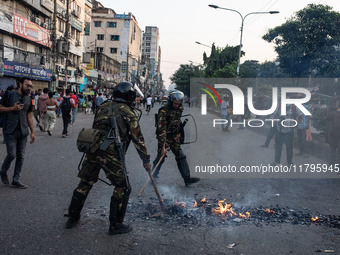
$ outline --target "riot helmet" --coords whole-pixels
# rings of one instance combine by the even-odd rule
[[[182,104],[183,102],[184,96],[183,92],[182,92],[178,90],[172,90],[171,92],[170,90],[169,97],[169,102],[172,106],[173,103],[178,103]]]
[[[127,103],[133,103],[136,97],[136,92],[132,83],[128,82],[122,82],[118,84],[113,93],[114,100],[117,101]]]

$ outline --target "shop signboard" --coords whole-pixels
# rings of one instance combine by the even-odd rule
[[[48,81],[51,81],[51,78],[53,74],[53,71],[48,69],[44,69],[39,67],[33,67],[23,64],[11,61],[4,60],[3,74],[7,76],[22,77],[28,77],[32,79]]]

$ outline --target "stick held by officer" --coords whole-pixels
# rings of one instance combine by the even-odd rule
[[[182,126],[181,118],[183,110],[183,104],[184,94],[178,90],[174,90],[169,93],[169,97],[167,105],[164,106],[159,109],[158,114],[157,128],[156,132],[158,141],[158,153],[156,158],[153,162],[153,170],[160,160],[161,160],[158,166],[154,171],[153,177],[158,178],[159,173],[165,157],[168,147],[174,153],[177,163],[178,168],[181,175],[184,180],[186,186],[188,186],[199,181],[201,179],[190,176],[190,171],[186,156],[182,150],[180,141],[181,137],[181,124]]]
[[[114,186],[113,193],[111,197],[109,218],[110,222],[109,233],[111,235],[127,233],[131,231],[132,227],[128,224],[124,222],[124,219],[131,190],[125,166],[125,153],[131,140],[143,162],[143,166],[147,171],[151,171],[150,157],[147,152],[138,119],[139,111],[133,107],[133,103],[136,97],[136,89],[130,82],[121,82],[113,92],[114,100],[108,100],[101,105],[97,110],[94,118],[93,129],[99,131],[99,137],[96,150],[86,154],[78,175],[80,181],[77,187],[74,191],[69,208],[68,220],[66,224],[66,228],[71,228],[79,222],[80,218],[80,214],[86,199],[94,183],[98,181],[100,169],[103,169],[107,177]]]

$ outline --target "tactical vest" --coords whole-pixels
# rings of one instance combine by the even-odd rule
[[[97,111],[94,119],[93,126],[94,129],[98,129],[102,135],[104,139],[107,137],[108,133],[111,129],[110,114],[114,114],[116,112],[112,109],[111,111],[110,108],[111,102],[113,103],[113,107],[117,107],[118,117],[116,114],[116,120],[118,125],[119,131],[120,136],[124,144],[130,143],[130,139],[128,125],[124,119],[124,118],[119,110],[120,106],[128,107],[127,105],[122,103],[118,103],[107,100],[99,107]]]
[[[174,109],[169,105],[167,105],[162,107],[161,106],[160,110],[162,109],[166,111],[166,115],[167,125],[166,129],[167,131],[167,137],[174,137],[180,132],[181,124],[182,124],[181,119],[183,108],[181,107],[177,108],[179,109]]]

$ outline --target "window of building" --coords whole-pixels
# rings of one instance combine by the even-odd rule
[[[134,57],[132,60],[132,66],[136,66],[136,59]]]
[[[102,21],[94,21],[94,26],[97,27],[101,27],[101,25]]]
[[[97,52],[101,52],[102,53],[104,49],[103,47],[97,47]]]
[[[150,49],[145,49],[145,52],[150,52]]]
[[[150,46],[150,43],[147,43],[144,45],[149,46]]]
[[[119,35],[111,35],[111,41],[119,41]]]
[[[117,52],[117,48],[110,48],[110,53],[112,54],[116,54]]]
[[[116,22],[107,22],[107,28],[116,28],[117,24]]]
[[[104,40],[104,34],[97,34],[97,40]]]
[[[72,26],[71,31],[71,38],[74,39],[75,39],[76,35],[76,31]]]
[[[64,32],[64,22],[59,19],[58,24],[58,28],[59,32]]]

